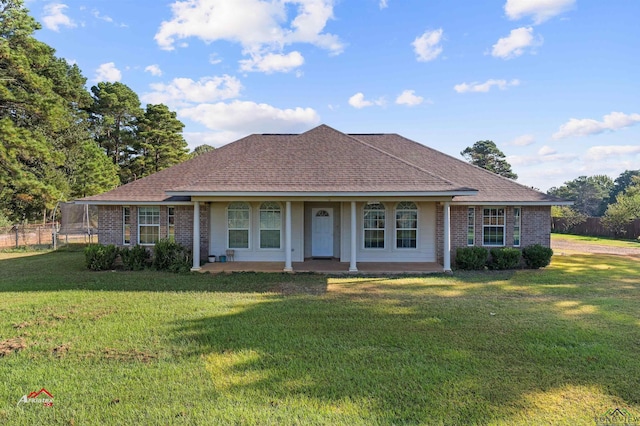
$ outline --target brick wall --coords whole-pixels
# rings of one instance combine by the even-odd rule
[[[550,246],[551,216],[551,210],[549,206],[521,206],[521,248],[534,244],[538,244],[548,247]],[[451,205],[451,256],[452,266],[455,262],[455,252],[458,247],[467,247],[467,229],[468,207],[475,207],[475,245],[482,247],[482,236],[483,206],[461,206]],[[444,235],[443,231],[444,223],[444,209],[442,205],[438,205],[436,218],[437,228],[437,260],[441,265],[443,261]],[[506,206],[505,211],[506,216],[505,241],[507,247],[513,247],[513,238],[514,218],[512,206]]]
[[[123,206],[98,206],[98,237],[99,243],[104,245],[113,244],[119,246],[123,246]],[[175,237],[177,242],[190,249],[192,248],[193,236],[193,206],[175,206]],[[200,204],[200,236],[201,258],[206,259],[208,252],[209,220],[209,204]],[[138,211],[136,206],[130,206],[131,222],[131,244],[134,245],[138,242],[137,229],[137,219]],[[168,206],[160,206],[160,238],[166,238],[168,230]]]

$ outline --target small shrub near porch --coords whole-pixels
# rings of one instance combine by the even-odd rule
[[[489,253],[485,248],[479,247],[464,247],[456,249],[456,265],[458,269],[467,270],[483,270],[487,263]]]

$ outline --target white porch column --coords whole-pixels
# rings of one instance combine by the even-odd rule
[[[444,206],[444,243],[443,264],[443,268],[445,272],[451,272],[451,246],[450,235],[451,231],[450,226],[450,203],[445,201]]]
[[[194,202],[193,217],[193,251],[192,249],[193,257],[193,265],[191,269],[192,271],[196,271],[200,270],[200,205],[198,201]]]
[[[285,215],[285,263],[284,272],[293,272],[292,263],[292,213],[291,202],[287,200],[286,204]]]
[[[357,257],[357,233],[356,206],[356,202],[352,200],[351,205],[351,244],[350,263],[349,272],[358,272],[356,261],[357,262],[356,255]]]

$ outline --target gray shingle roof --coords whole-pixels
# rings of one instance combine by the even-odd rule
[[[322,125],[302,134],[282,135],[251,135],[185,162],[102,194],[81,199],[86,202],[151,202],[188,200],[190,194],[235,193],[323,193],[432,193],[455,194],[478,190],[477,195],[456,196],[454,201],[499,201],[552,202],[556,199],[395,134],[365,135],[348,135]]]

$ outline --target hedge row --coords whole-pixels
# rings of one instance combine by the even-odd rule
[[[525,247],[521,250],[507,247],[487,249],[482,247],[470,247],[458,248],[456,251],[456,268],[464,270],[482,270],[486,268],[496,270],[514,269],[519,267],[523,258],[527,268],[536,269],[549,265],[553,252],[550,248],[536,244]]]
[[[153,249],[153,257],[150,250],[138,244],[130,248],[119,248],[114,245],[92,245],[85,248],[85,263],[88,269],[96,271],[113,270],[119,255],[124,270],[141,270],[147,268],[151,268],[162,271],[179,272],[186,272],[190,270],[192,263],[192,257],[190,251],[179,243],[166,239],[162,239],[156,243]]]

